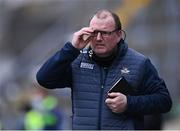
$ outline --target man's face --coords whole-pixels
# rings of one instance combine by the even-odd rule
[[[100,57],[105,57],[111,55],[114,50],[116,49],[117,45],[117,44],[120,40],[122,36],[120,31],[117,31],[115,28],[115,24],[114,19],[110,16],[109,16],[105,19],[98,19],[95,15],[90,22],[90,27],[93,28],[94,32],[94,37],[93,37],[90,43],[90,45],[95,54]]]

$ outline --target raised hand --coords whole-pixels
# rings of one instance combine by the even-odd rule
[[[92,39],[91,33],[92,34],[94,30],[93,31],[92,27],[85,27],[80,30],[74,33],[72,41],[72,45],[76,48],[79,49],[79,50],[84,48]]]

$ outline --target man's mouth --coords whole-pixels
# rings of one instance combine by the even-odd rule
[[[101,46],[102,47],[103,46],[104,48],[104,44],[96,44],[96,46]]]

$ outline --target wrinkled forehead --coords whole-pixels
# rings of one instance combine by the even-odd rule
[[[115,29],[115,22],[111,14],[110,13],[108,14],[102,14],[98,16],[96,15],[91,19],[90,23],[90,27],[92,27],[96,29],[109,30],[107,29],[111,30]]]

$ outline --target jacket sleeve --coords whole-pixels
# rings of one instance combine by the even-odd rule
[[[167,112],[171,109],[172,103],[172,101],[169,93],[164,81],[160,78],[159,77],[157,71],[148,58],[145,62],[144,67],[144,72],[143,81],[141,85],[141,87],[139,87],[140,93],[140,95],[134,96],[127,96],[127,102],[128,100],[127,108],[126,112],[130,114],[140,114],[142,115],[156,113],[163,113]]]
[[[46,88],[51,89],[58,88],[71,87],[72,76],[71,71],[71,63],[76,59],[80,52],[78,49],[74,48],[70,42],[67,42],[64,47],[53,56],[47,60],[39,70],[36,75],[37,82],[42,86]]]

